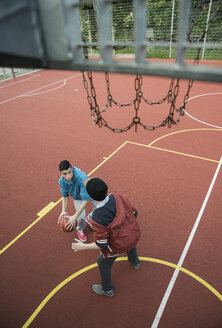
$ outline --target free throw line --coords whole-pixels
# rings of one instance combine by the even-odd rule
[[[213,178],[211,182],[210,186],[206,195],[195,223],[188,239],[182,254],[177,265],[177,266],[182,267],[184,261],[189,249],[199,224],[208,201],[213,188],[222,164],[222,155],[219,163],[217,167]],[[164,296],[157,312],[152,325],[151,328],[155,328],[159,326],[158,325],[166,305],[173,288],[180,270],[176,269],[175,269],[174,273],[168,286]]]
[[[122,144],[114,151],[107,157],[104,157],[104,160],[89,173],[88,172],[88,176],[90,176],[105,163],[127,144],[131,144],[148,148],[174,153],[181,155],[209,161],[214,162],[219,162],[216,160],[208,159],[193,155],[181,153],[165,149],[152,146],[154,143],[163,138],[174,134],[184,132],[197,130],[195,129],[190,129],[192,130],[187,130],[179,131],[165,135],[157,139],[156,139],[148,145],[141,144],[136,142],[126,141]],[[29,226],[16,237],[8,244],[2,249],[0,249],[0,255],[4,252],[12,245],[29,230],[45,216],[49,211],[48,209],[52,209],[55,206],[60,202],[61,202],[62,198],[60,198],[56,203],[52,202],[48,204],[45,208],[38,213],[38,218]],[[222,130],[210,129],[203,128],[205,129],[199,129],[202,130],[222,131]]]

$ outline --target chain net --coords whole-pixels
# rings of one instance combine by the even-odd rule
[[[90,112],[93,119],[94,123],[100,127],[104,126],[114,132],[119,133],[125,132],[129,130],[134,126],[137,132],[137,126],[141,126],[146,130],[153,130],[160,127],[168,126],[169,128],[173,125],[177,124],[184,115],[187,102],[189,98],[191,87],[192,89],[193,81],[189,79],[181,107],[176,107],[176,103],[180,88],[180,78],[172,78],[167,92],[165,96],[159,100],[154,102],[146,98],[143,91],[143,79],[142,75],[136,75],[134,80],[135,98],[127,103],[122,103],[114,99],[111,90],[109,74],[105,72],[105,78],[107,94],[107,101],[101,110],[98,104],[92,71],[83,72],[82,71],[83,83],[87,96],[87,100],[90,107]],[[127,126],[120,128],[112,127],[104,118],[103,113],[113,105],[122,108],[127,108],[132,106],[134,110],[134,116]],[[167,117],[158,124],[154,125],[143,123],[140,116],[140,109],[143,102],[148,105],[159,105],[168,102],[169,106],[169,111]],[[192,16],[190,20],[188,35],[187,39],[191,42],[197,41],[194,31],[197,30],[198,21],[201,19],[202,12],[206,5],[206,1],[202,0],[198,1],[194,1],[192,12]],[[217,5],[211,15],[208,24],[208,28],[204,27],[201,32],[198,31],[198,42],[202,43],[211,24],[214,20],[218,11],[221,6]],[[201,48],[198,48],[194,60],[194,64],[198,64],[200,59]],[[84,50],[86,60],[88,57],[88,48],[86,46]]]

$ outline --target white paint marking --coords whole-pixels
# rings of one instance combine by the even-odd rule
[[[222,164],[222,155],[221,158],[214,175],[207,193],[195,223],[188,239],[182,254],[177,265],[181,267],[183,266],[183,263],[187,254],[199,224],[206,206],[211,193],[217,177]],[[177,269],[176,268],[169,284],[161,303],[157,312],[151,328],[155,328],[159,326],[158,325],[166,305],[173,288],[180,270]]]
[[[21,83],[34,78],[39,77],[40,77],[40,75],[36,75],[32,74],[34,75],[26,79],[14,82],[3,86],[0,86],[0,88],[5,88],[13,85],[14,86],[16,84]]]
[[[60,80],[47,85],[36,89],[30,91],[25,93],[12,98],[8,99],[4,101],[0,102],[0,105],[16,99],[22,97],[26,96],[27,94],[32,93],[34,92],[50,86],[60,82],[66,81],[70,79],[78,76],[82,74],[80,73],[75,75],[74,75],[65,79]]]
[[[21,97],[25,97],[34,96],[50,92],[58,89],[64,86],[67,82],[66,80],[63,80],[63,84],[55,88],[50,89],[45,91],[39,92],[37,93],[29,92],[21,96]]]
[[[200,120],[196,118],[191,115],[185,110],[186,115],[187,115],[192,119],[197,121],[198,122],[212,127],[221,129],[222,128],[221,126],[217,126],[206,122]],[[222,93],[207,93],[209,94],[204,94],[195,96],[190,98],[185,102],[187,102],[193,99],[198,98],[205,96],[218,95],[222,95]]]

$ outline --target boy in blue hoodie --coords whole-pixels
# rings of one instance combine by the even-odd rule
[[[76,212],[73,216],[67,216],[70,220],[66,227],[71,229],[77,222],[77,229],[76,227],[78,237],[82,242],[86,242],[87,238],[84,232],[85,227],[87,222],[90,226],[90,222],[92,213],[91,213],[86,217],[86,213],[85,209],[89,200],[93,205],[93,211],[96,207],[96,202],[91,199],[86,190],[84,182],[88,178],[87,174],[82,171],[78,168],[71,165],[67,160],[64,160],[59,163],[59,168],[61,175],[59,180],[59,184],[61,189],[62,197],[62,211],[59,217],[58,223],[62,215],[67,214],[67,210],[69,198],[70,195],[74,201],[74,205]]]

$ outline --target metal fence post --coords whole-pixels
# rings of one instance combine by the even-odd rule
[[[109,1],[103,0],[96,0],[95,5],[96,3],[97,18],[99,34],[99,42],[100,52],[101,58],[104,63],[111,63],[112,61],[112,53],[113,49],[112,42],[112,38],[111,29],[112,25],[111,21],[112,17],[111,4]]]
[[[169,58],[171,58],[172,54],[172,42],[173,30],[174,18],[175,4],[175,0],[172,0],[172,8],[171,23],[171,27],[170,42],[170,47]]]
[[[14,69],[12,68],[11,67],[11,71],[13,78],[16,78]]]
[[[146,19],[147,15],[145,14],[146,12],[146,0],[134,0],[134,4],[135,22],[135,48],[136,62],[139,63],[145,63],[146,61],[146,47],[145,43],[146,33]]]
[[[181,0],[180,5],[180,16],[178,34],[178,39],[179,37],[178,43],[176,59],[177,64],[181,65],[179,66],[184,66],[185,64],[186,43],[187,39],[187,34],[189,23],[189,18],[190,10],[191,0]]]
[[[212,4],[212,0],[210,0],[210,2],[209,6],[207,19],[205,31],[206,31],[204,39],[203,47],[202,52],[202,61],[204,58],[204,56],[206,44],[207,33],[208,29],[208,25],[210,17],[210,15]]]

